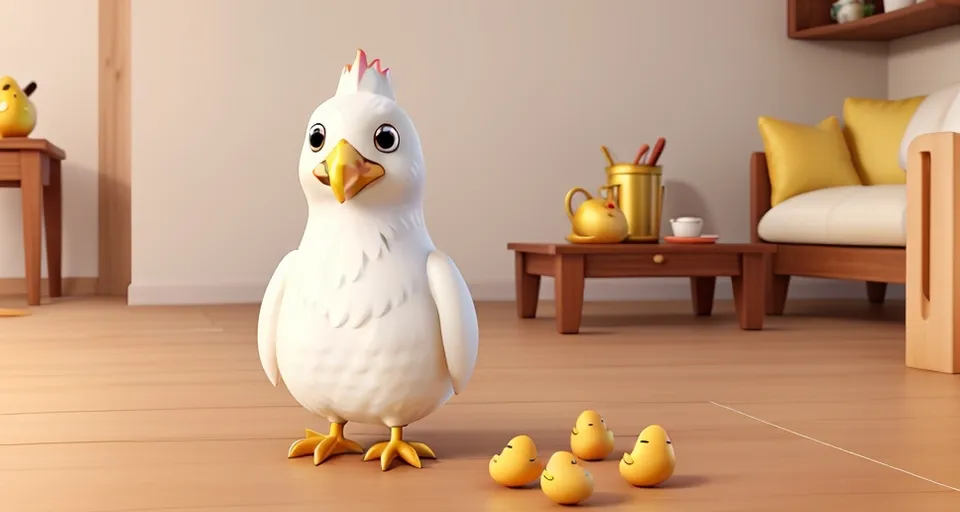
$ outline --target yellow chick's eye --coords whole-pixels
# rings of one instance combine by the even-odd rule
[[[512,445],[509,444],[505,447],[508,449],[513,449]]]
[[[643,440],[643,439],[638,442],[643,443],[645,444],[650,442],[647,440]]]
[[[571,460],[571,464],[575,465],[576,463],[577,465],[577,461],[575,460]]]

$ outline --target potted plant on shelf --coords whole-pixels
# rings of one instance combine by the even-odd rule
[[[838,23],[846,23],[859,20],[875,13],[875,6],[871,3],[865,3],[864,0],[837,0],[831,6],[830,15],[831,19]]]

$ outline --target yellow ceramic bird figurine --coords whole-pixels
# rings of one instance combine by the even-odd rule
[[[650,487],[655,486],[665,481],[672,476],[676,465],[675,454],[671,441],[666,431],[658,425],[650,425],[641,432],[631,453],[624,453],[619,465],[619,472],[624,479],[631,484],[638,487]]]
[[[537,458],[537,448],[534,442],[529,436],[520,435],[511,439],[501,453],[492,457],[489,464],[489,472],[494,481],[506,487],[521,487],[536,481],[545,467]]]
[[[592,495],[594,488],[594,481],[592,475],[582,467],[572,453],[560,451],[552,455],[540,477],[540,486],[545,495],[553,501],[562,505],[574,505],[584,501]]]
[[[603,418],[596,411],[588,410],[580,414],[571,432],[570,441],[572,452],[581,459],[589,461],[601,460],[608,456],[614,449],[614,433],[608,429]]]
[[[36,83],[31,82],[22,90],[15,80],[8,76],[0,77],[0,138],[9,137],[26,137],[34,130],[37,121],[35,108],[29,97],[36,89]]]

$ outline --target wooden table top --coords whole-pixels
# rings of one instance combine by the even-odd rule
[[[776,253],[776,244],[730,243],[699,244],[635,243],[605,244],[538,243],[518,243],[508,243],[507,249],[517,252],[552,255],[561,254],[643,254],[666,253],[738,254],[749,253]]]
[[[23,150],[43,152],[52,158],[63,161],[66,157],[64,150],[45,139],[17,137],[11,138],[0,138],[0,151],[19,151]]]

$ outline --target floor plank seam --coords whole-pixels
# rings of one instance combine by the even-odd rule
[[[878,460],[869,457],[826,442],[760,418],[726,405],[711,401],[710,404],[763,424],[804,439],[841,452],[905,474],[952,491],[960,492],[960,489],[923,476]]]

